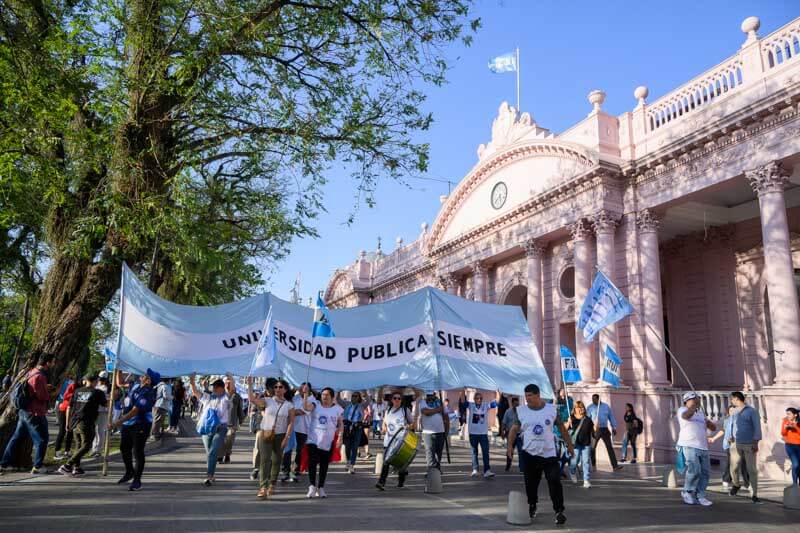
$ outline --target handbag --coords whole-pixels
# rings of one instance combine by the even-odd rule
[[[576,441],[576,439],[575,441],[577,435],[579,434],[582,427],[586,419],[586,416],[584,416],[578,426],[574,430],[570,431],[570,437],[573,443],[574,445]]]
[[[280,404],[276,413],[274,422],[272,428],[268,430],[262,430],[262,437],[265,441],[270,442],[274,441],[275,435],[275,429],[277,425],[277,421],[282,408],[287,402],[286,400]]]

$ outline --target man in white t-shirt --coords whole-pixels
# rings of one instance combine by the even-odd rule
[[[387,403],[383,401],[383,395],[379,392],[377,399],[371,406],[373,426],[373,436],[379,436],[381,432],[383,417],[387,407]]]
[[[677,443],[678,453],[682,453],[685,459],[686,471],[684,488],[681,494],[685,503],[689,505],[699,504],[703,506],[711,506],[712,502],[706,498],[706,489],[709,481],[710,471],[710,462],[708,450],[708,437],[707,430],[716,431],[716,425],[707,419],[701,407],[699,394],[692,391],[684,394],[682,399],[684,406],[678,410],[679,434]]]
[[[426,452],[426,462],[428,468],[438,468],[441,472],[441,460],[445,442],[445,435],[444,406],[440,399],[436,398],[436,393],[432,390],[427,390],[424,398],[417,396],[417,415],[419,427],[421,428],[423,440]]]
[[[559,458],[558,460],[553,429],[557,427],[564,439],[570,456],[574,454],[574,448],[570,437],[558,415],[556,406],[541,399],[539,386],[529,383],[525,388],[525,405],[518,406],[509,431],[507,453],[509,459],[513,459],[514,443],[518,434],[522,434],[522,463],[530,517],[534,518],[537,514],[538,488],[543,473],[547,481],[549,492],[555,514],[555,522],[558,526],[566,522]]]

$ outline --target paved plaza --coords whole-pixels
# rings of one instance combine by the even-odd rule
[[[540,487],[540,514],[531,527],[519,528],[505,523],[508,491],[524,489],[515,466],[509,474],[502,471],[502,464],[493,465],[498,477],[488,480],[471,478],[468,450],[454,444],[451,465],[445,465],[444,492],[436,495],[424,494],[423,455],[416,457],[406,489],[395,489],[396,480],[391,477],[385,493],[375,490],[374,463],[360,462],[356,475],[347,475],[341,465],[332,466],[326,487],[329,497],[324,500],[306,500],[307,481],[279,485],[276,497],[266,502],[255,499],[256,484],[248,479],[253,436],[244,433],[238,438],[232,464],[219,466],[216,485],[210,488],[201,487],[204,470],[204,454],[199,438],[178,438],[174,447],[160,450],[148,457],[143,492],[131,493],[116,484],[122,469],[117,456],[111,464],[109,477],[100,477],[99,464],[86,464],[87,476],[79,480],[54,474],[13,482],[0,477],[0,514],[4,531],[114,532],[294,531],[493,531],[521,529],[579,531],[754,531],[798,531],[799,513],[770,502],[756,507],[746,499],[711,494],[715,504],[712,508],[688,507],[681,502],[678,491],[626,474],[596,473],[589,491],[565,481],[567,525],[556,529],[544,481]]]

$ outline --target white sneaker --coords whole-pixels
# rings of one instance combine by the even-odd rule
[[[495,476],[495,473],[490,470],[488,470],[484,472],[483,477],[486,478],[491,478]]]
[[[471,477],[478,477],[479,475],[479,474],[478,470],[473,470],[471,474]]]
[[[308,490],[307,494],[307,498],[311,499],[312,498],[317,494],[317,489],[315,486],[311,485]]]
[[[688,505],[694,505],[697,503],[695,499],[693,494],[689,493],[690,492],[681,491],[681,494],[684,502]]]
[[[320,487],[321,488],[317,489],[317,497],[322,498],[326,498],[327,496],[326,492],[325,492],[324,488]]]
[[[703,506],[710,506],[714,503],[704,497],[700,497],[702,498],[698,498],[697,503],[698,503]]]
[[[730,484],[727,482],[723,481],[722,484],[723,488],[729,488]]]
[[[586,479],[583,483],[583,488],[587,488],[585,489],[591,488],[591,483],[587,480]]]

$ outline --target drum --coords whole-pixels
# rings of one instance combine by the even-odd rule
[[[412,431],[406,429],[402,429],[395,434],[390,441],[386,449],[384,462],[395,468],[398,471],[405,471],[414,459],[416,455],[420,439],[419,435]]]

